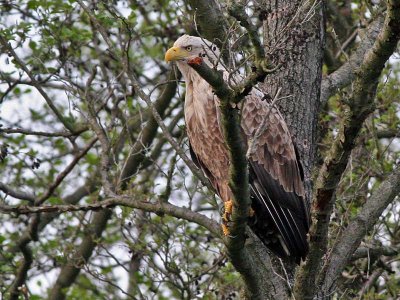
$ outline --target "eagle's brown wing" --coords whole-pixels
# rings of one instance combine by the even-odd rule
[[[309,210],[305,196],[302,169],[286,123],[276,107],[272,107],[255,92],[247,97],[242,109],[242,117],[241,124],[248,144],[254,143],[254,150],[249,157],[252,203],[257,220],[252,227],[255,232],[273,251],[282,256],[293,256],[298,261],[300,257],[304,258],[308,251],[307,234],[309,227]],[[252,139],[262,123],[266,126],[258,138]],[[266,122],[262,121],[267,118]]]
[[[203,162],[199,158],[196,154],[189,140],[189,149],[191,158],[194,163],[203,173],[207,178],[209,181],[211,185],[215,189],[216,184],[215,183],[216,180],[213,175]],[[216,192],[216,190],[213,191]]]

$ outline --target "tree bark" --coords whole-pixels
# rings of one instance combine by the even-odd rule
[[[268,99],[274,99],[278,89],[282,89],[277,104],[287,123],[298,151],[304,171],[307,207],[311,208],[312,190],[312,171],[316,155],[317,125],[320,107],[319,103],[322,75],[324,37],[325,31],[324,27],[323,8],[320,2],[314,6],[314,2],[294,1],[270,1],[264,0],[260,12],[260,17],[263,21],[264,37],[264,43],[266,54],[273,66],[280,66],[276,72],[266,78],[262,88]],[[285,266],[290,286],[294,282],[294,266],[285,261]]]
[[[311,1],[306,7],[302,1],[272,1],[264,0],[261,8],[260,17],[263,21],[264,41],[267,57],[273,65],[282,65],[279,69],[271,75],[267,76],[263,86],[263,90],[269,98],[273,99],[279,88],[281,88],[280,99],[277,104],[289,127],[292,137],[299,152],[305,175],[306,189],[309,197],[311,190],[311,173],[314,162],[316,146],[317,126],[321,80],[324,36],[324,30],[321,3],[313,7]]]

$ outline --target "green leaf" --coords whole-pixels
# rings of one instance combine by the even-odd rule
[[[29,46],[32,50],[36,50],[37,48],[37,43],[32,40],[30,40],[28,46],[29,44]]]
[[[39,1],[35,0],[30,0],[29,2],[28,0],[27,7],[27,8],[32,9],[33,9],[33,10],[38,8],[40,5]]]

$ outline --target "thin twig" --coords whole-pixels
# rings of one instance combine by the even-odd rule
[[[12,47],[2,35],[0,35],[0,44],[13,56],[15,60],[25,73],[27,74],[31,81],[33,86],[37,89],[53,112],[57,117],[58,119],[69,131],[74,132],[74,128],[64,117],[58,110],[53,102],[53,101],[43,89],[40,83],[36,80],[34,76],[27,66],[16,53]]]
[[[45,193],[39,198],[35,200],[35,205],[40,205],[50,197],[54,192],[57,187],[61,184],[64,179],[74,168],[78,163],[82,157],[84,157],[97,141],[98,140],[97,138],[93,138],[88,144],[81,152],[77,154],[68,166],[57,176],[55,180],[49,187]]]

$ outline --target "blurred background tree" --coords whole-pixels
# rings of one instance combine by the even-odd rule
[[[241,27],[229,1],[152,1],[10,0],[0,2],[0,215],[0,296],[6,299],[238,299],[242,297],[288,299],[293,292],[297,300],[319,296],[343,298],[397,299],[399,292],[400,209],[397,196],[400,190],[399,157],[400,117],[399,68],[396,46],[399,37],[400,1],[331,1],[324,6],[320,1],[247,1],[240,11],[254,27]],[[163,62],[165,52],[181,34],[201,35],[218,44],[230,69],[237,68],[242,74],[251,72],[254,51],[248,29],[255,29],[263,43],[268,61],[279,67],[275,73],[267,75],[263,91],[272,98],[280,88],[283,100],[278,103],[289,125],[304,165],[309,197],[314,204],[310,257],[293,278],[293,267],[269,255],[258,241],[246,245],[253,257],[252,266],[266,272],[255,279],[236,272],[229,259],[219,227],[221,202],[208,187],[205,178],[190,162],[183,116],[185,88],[178,71]]]

